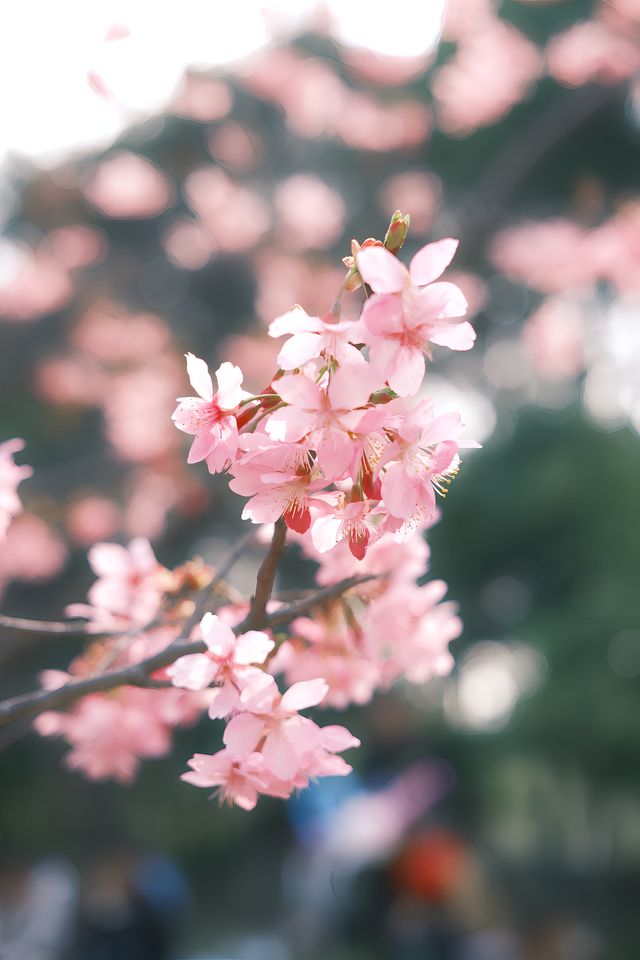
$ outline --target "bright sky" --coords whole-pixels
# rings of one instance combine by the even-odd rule
[[[319,17],[332,23],[332,33],[340,42],[391,56],[413,57],[430,52],[437,44],[446,0],[396,0],[392,3],[376,3],[371,0],[236,0],[232,3],[210,0],[22,0],[1,5],[0,14],[0,164],[11,155],[23,156],[40,166],[51,167],[78,150],[107,147],[125,127],[140,117],[164,108],[186,67],[205,69],[220,67],[251,55],[275,37],[294,33]],[[90,72],[105,81],[115,100],[99,97],[87,82]],[[128,28],[129,37],[105,43],[108,32],[121,24]]]

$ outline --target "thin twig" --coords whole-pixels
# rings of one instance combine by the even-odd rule
[[[326,602],[340,597],[349,590],[378,578],[373,575],[368,575],[363,577],[354,576],[325,587],[313,593],[292,602],[271,613],[264,614],[264,626],[270,629],[276,629],[289,623],[294,619],[307,613]],[[236,629],[240,630],[241,624]]]
[[[249,530],[229,551],[223,559],[219,567],[215,570],[213,578],[207,586],[200,590],[195,600],[194,609],[186,621],[183,630],[184,635],[189,637],[193,629],[200,621],[208,608],[217,589],[223,582],[236,562],[251,543],[255,536],[256,532],[255,528]]]
[[[88,621],[77,619],[65,621],[58,621],[38,620],[12,616],[0,613],[0,626],[12,630],[40,634],[52,634],[62,636],[89,636],[94,637],[101,636],[118,635],[119,632],[110,631],[88,632]]]

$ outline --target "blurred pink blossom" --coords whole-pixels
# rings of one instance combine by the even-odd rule
[[[125,151],[112,153],[98,165],[91,177],[81,188],[85,198],[105,216],[113,218],[144,218],[156,216],[164,212],[174,201],[174,189],[167,175],[148,160],[140,155]]]
[[[85,548],[98,541],[110,539],[115,536],[122,524],[122,512],[116,503],[112,500],[103,496],[93,494],[74,499],[67,510],[66,515],[66,528],[69,535],[76,544]]]
[[[510,111],[512,107],[526,96],[542,73],[542,59],[537,47],[513,26],[496,18],[482,19],[478,29],[461,37],[455,56],[438,70],[433,79],[433,92],[437,107],[438,124],[445,132],[464,137],[481,126],[493,123]]]
[[[234,121],[229,120],[216,129],[209,139],[208,144],[212,156],[221,164],[234,172],[245,172],[255,168],[264,154],[264,147],[257,133],[248,127]]]
[[[336,266],[334,261],[316,257],[312,260],[282,253],[270,247],[260,252],[256,260],[256,277],[258,285],[256,300],[256,311],[267,326],[275,317],[284,313],[295,303],[303,303],[307,311],[314,315],[321,315],[336,298],[344,281],[344,270]]]
[[[162,245],[168,257],[176,264],[184,269],[193,270],[199,269],[205,265],[217,251],[218,247],[209,231],[199,222],[186,217],[183,217],[174,221],[168,228],[162,238]]]
[[[524,223],[498,233],[491,246],[491,257],[496,266],[512,278],[525,283],[529,286],[543,292],[550,293],[591,282],[598,271],[588,244],[588,232],[570,221],[559,218],[545,221]]]
[[[54,356],[43,359],[36,367],[35,376],[35,386],[39,397],[51,403],[84,406],[98,405],[108,382],[107,373],[94,361],[76,354],[71,356]]]
[[[576,376],[584,367],[585,360],[583,343],[585,320],[579,301],[570,297],[555,295],[545,299],[541,305],[528,319],[523,330],[523,340],[530,352],[537,372],[542,376],[551,380],[560,380]]]
[[[357,149],[377,151],[387,151],[414,146],[424,141],[431,131],[432,119],[430,109],[418,101],[383,102],[371,94],[355,90],[347,86],[327,62],[316,57],[305,56],[286,49],[274,49],[264,53],[240,79],[257,96],[279,103],[283,107],[288,125],[300,136],[310,139],[339,136],[348,145]]]
[[[10,321],[31,321],[62,309],[70,302],[73,292],[73,287],[67,266],[50,251],[45,243],[35,251],[10,244],[7,240],[3,246],[3,271],[0,275],[0,316]]]
[[[393,176],[386,180],[379,192],[380,209],[390,218],[396,209],[410,210],[412,234],[423,236],[430,230],[436,212],[440,204],[442,192],[441,180],[433,174],[420,170],[411,170]]]
[[[21,513],[23,508],[17,490],[22,481],[29,478],[32,474],[32,468],[27,465],[19,465],[15,463],[14,455],[22,450],[25,445],[23,439],[16,438],[0,443],[0,541],[5,538],[8,529],[14,517]]]
[[[93,355],[110,364],[126,363],[132,360],[144,363],[154,356],[164,352],[172,345],[169,330],[162,318],[150,313],[131,313],[123,304],[107,299],[101,299],[96,301],[88,308],[71,334],[70,341],[73,347]]]
[[[57,575],[65,565],[67,558],[67,550],[65,544],[55,531],[45,521],[34,515],[23,512],[10,526],[0,554],[0,587],[13,580],[32,582],[47,580]]]
[[[604,23],[591,20],[573,26],[567,31],[552,38],[546,50],[548,72],[558,81],[569,86],[579,86],[591,81],[606,84],[616,84],[634,75],[640,68],[640,47],[633,41],[632,37],[617,33]]]
[[[410,83],[420,77],[427,68],[431,59],[431,54],[412,56],[395,56],[385,55],[363,48],[345,48],[342,53],[348,67],[353,74],[368,84],[372,84],[382,87],[400,86]]]
[[[278,235],[285,244],[293,249],[325,248],[331,246],[339,237],[343,229],[345,216],[345,207],[341,195],[316,176],[308,173],[300,173],[290,177],[278,186],[275,193],[275,207],[278,220],[277,225]]]
[[[229,114],[234,104],[234,97],[232,89],[227,82],[221,79],[195,73],[188,73],[184,78],[181,88],[170,111],[178,115],[202,122],[209,122],[219,120]]]
[[[182,383],[181,368],[176,358],[163,357],[144,367],[115,374],[110,379],[109,388],[103,399],[103,410],[107,437],[119,456],[135,462],[146,462],[173,452],[180,446],[180,441],[170,421],[176,395]]]
[[[82,224],[75,224],[53,230],[47,237],[52,253],[60,263],[70,270],[90,265],[103,259],[106,253],[107,247],[106,237],[102,231]]]
[[[476,32],[488,21],[492,21],[495,17],[495,12],[498,0],[449,0],[446,6],[443,33],[444,40],[460,42],[463,38]]]
[[[389,104],[380,103],[375,98],[364,93],[351,91],[349,102],[339,121],[338,132],[345,144],[356,149],[385,152],[414,147],[426,141],[431,133],[433,122],[430,109],[416,100],[404,100]]]
[[[214,165],[194,171],[186,177],[184,187],[187,200],[192,210],[198,215],[220,249],[233,253],[248,251],[259,242],[271,226],[271,214],[268,203],[252,190],[233,181]]]

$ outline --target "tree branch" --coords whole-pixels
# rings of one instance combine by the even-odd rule
[[[252,598],[249,612],[242,622],[236,626],[236,630],[241,633],[253,629],[259,629],[265,622],[267,604],[270,600],[279,562],[286,546],[286,537],[287,529],[282,517],[275,522],[272,539],[269,549],[257,573],[255,594]]]
[[[206,646],[202,640],[190,640],[182,636],[163,650],[140,662],[118,670],[70,681],[66,684],[53,690],[38,690],[0,702],[0,727],[16,721],[32,718],[47,710],[63,710],[88,694],[104,692],[125,685],[147,687],[165,686],[164,681],[152,679],[151,675],[186,655],[205,652]],[[321,604],[337,598],[352,588],[376,578],[371,576],[360,578],[352,577],[321,589],[268,614],[263,606],[262,619],[250,621],[256,626],[247,627],[247,622],[252,612],[234,628],[237,633],[256,628],[268,629],[283,626]],[[260,589],[260,603],[265,602],[270,595],[278,559],[284,548],[284,533],[275,531],[271,547],[260,569],[263,576]]]
[[[102,631],[95,633],[87,631],[87,621],[78,619],[63,621],[52,621],[38,620],[20,617],[16,617],[0,613],[0,627],[25,632],[40,634],[51,634],[61,636],[90,636],[94,637],[111,635],[114,631]]]
[[[264,626],[271,629],[276,629],[289,623],[296,618],[309,612],[314,608],[341,596],[350,589],[379,578],[373,575],[368,575],[363,577],[351,577],[325,587],[313,593],[292,602],[269,614],[265,614],[264,621]],[[241,623],[236,629],[240,631]]]

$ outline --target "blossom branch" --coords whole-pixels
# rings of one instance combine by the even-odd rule
[[[0,702],[0,727],[18,720],[30,719],[47,710],[63,710],[88,694],[105,692],[121,686],[134,686],[152,688],[168,686],[165,681],[152,678],[152,674],[168,666],[183,656],[203,652],[207,649],[203,640],[189,640],[183,637],[152,656],[125,668],[75,680],[53,690],[37,690]],[[329,600],[335,599],[357,586],[376,578],[370,576],[361,578],[351,577],[312,593],[284,606],[270,614],[263,611],[262,618],[254,620],[255,628],[275,628],[283,626]],[[261,568],[271,572],[271,585],[275,574],[274,557],[277,551],[281,554],[284,547],[282,531],[276,539],[274,530],[274,540]],[[246,624],[251,613],[234,629],[239,633],[249,629]],[[260,589],[267,585],[265,572]]]

